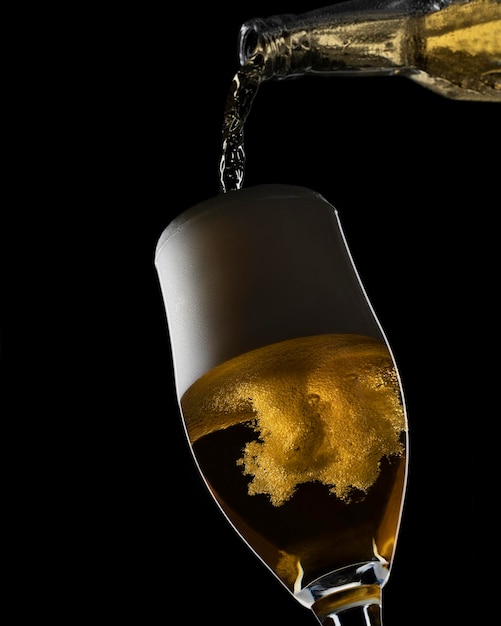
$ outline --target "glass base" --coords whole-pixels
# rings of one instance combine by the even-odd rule
[[[382,626],[381,611],[381,588],[377,585],[365,585],[353,589],[335,592],[313,604],[311,608],[315,614],[322,626]]]
[[[382,626],[381,609],[381,591],[389,573],[385,563],[380,561],[369,561],[338,570],[312,582],[295,595],[300,602],[311,609],[323,626]]]

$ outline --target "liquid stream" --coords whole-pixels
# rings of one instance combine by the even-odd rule
[[[223,121],[222,153],[220,161],[220,188],[223,193],[242,188],[245,169],[244,124],[251,109],[252,103],[262,80],[264,68],[262,55],[254,55],[239,69],[233,78],[227,98]]]

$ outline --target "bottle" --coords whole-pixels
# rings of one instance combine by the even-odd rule
[[[501,102],[501,0],[349,0],[321,9],[298,15],[286,14],[264,19],[252,19],[242,25],[239,36],[240,65],[253,64],[260,67],[261,80],[287,78],[310,73],[360,75],[403,75],[440,94],[453,99],[492,102]]]

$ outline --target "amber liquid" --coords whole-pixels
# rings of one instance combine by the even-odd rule
[[[404,487],[406,459],[406,422],[397,374],[386,346],[378,340],[359,335],[323,335],[281,342],[240,356],[212,369],[187,390],[181,401],[184,419],[198,464],[214,496],[232,523],[249,544],[291,591],[296,592],[317,578],[343,567],[361,562],[378,560],[384,565],[390,565],[397,533]]]
[[[501,102],[501,2],[497,0],[471,0],[470,2],[454,4],[425,16],[418,32],[410,30],[407,35],[410,40],[412,35],[418,39],[417,46],[419,50],[416,67],[424,71],[409,75],[416,81],[433,90],[455,99]]]

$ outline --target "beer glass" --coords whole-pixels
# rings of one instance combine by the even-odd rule
[[[158,241],[155,260],[166,311],[180,411],[195,460],[207,486],[224,515],[262,562],[303,606],[309,607],[323,626],[359,623],[374,626],[382,624],[382,590],[390,573],[401,516],[407,472],[407,420],[401,384],[391,350],[358,276],[336,210],[321,195],[307,188],[290,185],[261,185],[222,193],[181,214],[168,225]]]

